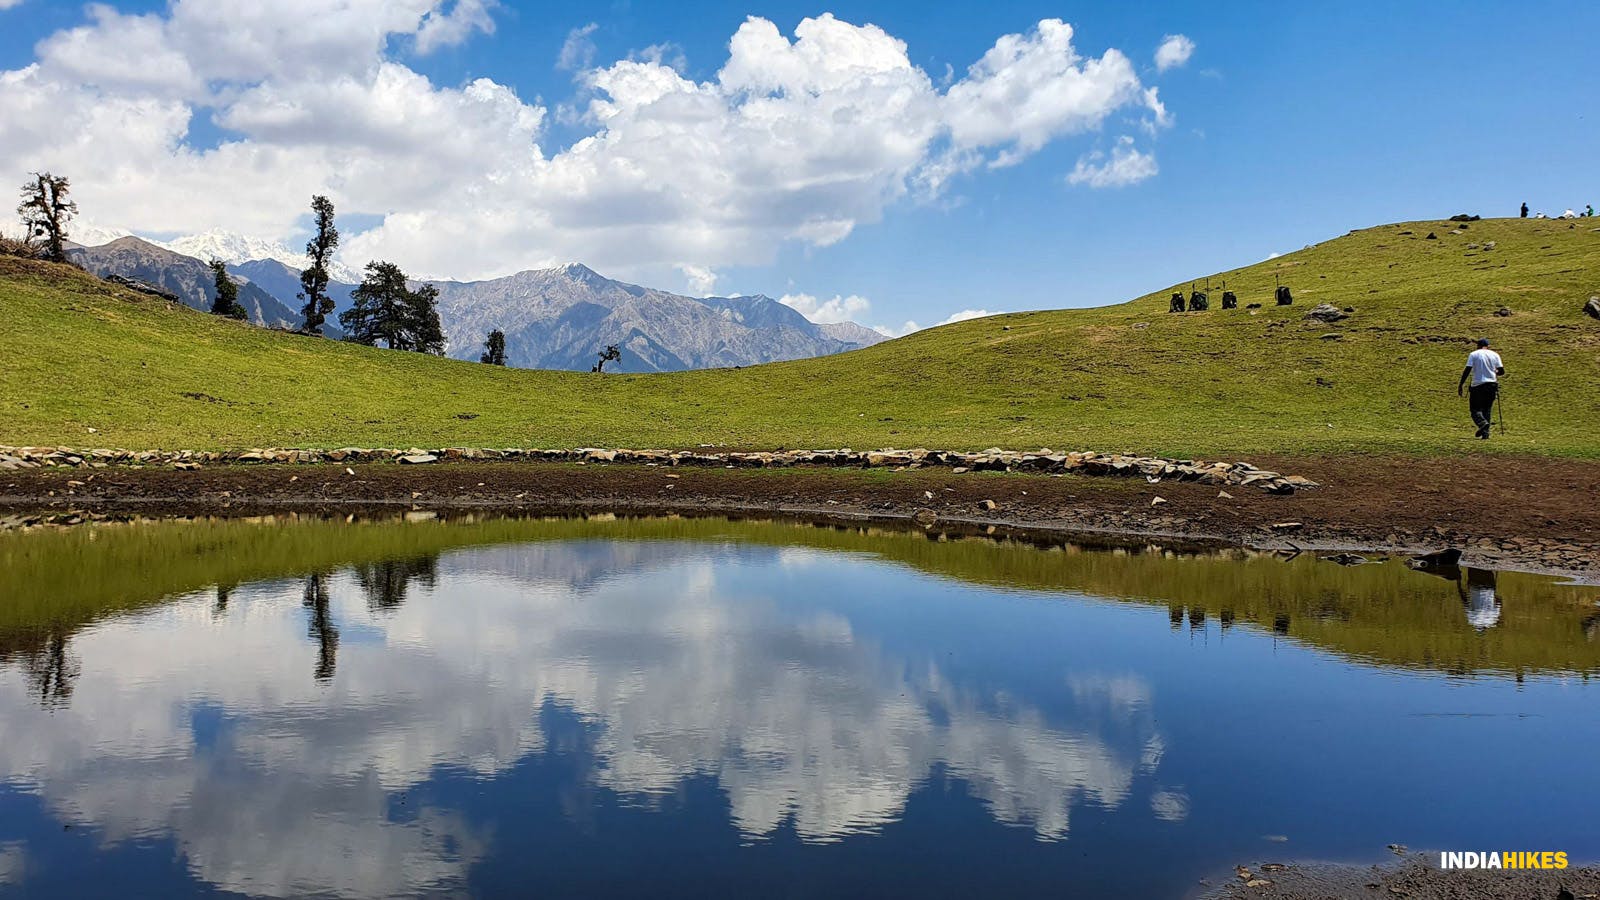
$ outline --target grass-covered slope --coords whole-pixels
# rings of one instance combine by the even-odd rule
[[[1600,234],[1593,220],[1493,220],[1472,223],[1460,234],[1452,223],[1424,222],[1367,229],[1256,265],[1211,276],[1211,312],[1167,314],[1169,287],[1117,307],[1004,315],[939,328],[839,356],[749,368],[654,375],[608,375],[510,370],[290,336],[223,321],[153,298],[122,292],[66,268],[0,261],[0,443],[137,447],[576,445],[904,446],[1129,449],[1178,455],[1331,451],[1476,452],[1455,385],[1472,337],[1487,333],[1507,360],[1507,433],[1486,446],[1492,450],[1600,457],[1600,324],[1580,312],[1585,298],[1600,291]],[[1301,319],[1319,301],[1357,309],[1348,320],[1329,327]],[[1271,304],[1275,274],[1294,289],[1294,307]],[[1222,280],[1240,296],[1240,310],[1220,310]]]

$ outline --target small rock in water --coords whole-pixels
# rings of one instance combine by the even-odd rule
[[[1269,528],[1276,531],[1295,531],[1300,529],[1304,526],[1302,522],[1293,521],[1291,522],[1280,522],[1269,525]]]
[[[1233,499],[1233,495],[1224,490],[1225,491],[1219,491],[1218,498],[1221,499]]]
[[[1409,565],[1413,568],[1448,567],[1458,565],[1462,556],[1462,550],[1455,548],[1447,548],[1419,555],[1409,561]]]
[[[998,505],[994,500],[984,500],[979,502],[979,507],[987,511],[992,511],[996,509]]]
[[[1155,506],[1167,504],[1169,502],[1160,496],[1156,496],[1150,501],[1150,506],[1154,507]]]

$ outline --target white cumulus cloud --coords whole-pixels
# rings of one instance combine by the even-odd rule
[[[1173,68],[1180,67],[1187,63],[1192,56],[1195,49],[1195,43],[1185,35],[1167,35],[1157,49],[1154,59],[1158,71],[1163,72]]]
[[[490,12],[496,4],[495,0],[455,0],[453,7],[447,12],[441,9],[430,11],[424,18],[416,34],[416,45],[419,53],[427,54],[438,48],[463,43],[476,32],[494,33],[494,22]]]
[[[1081,59],[1072,43],[1073,27],[1054,18],[1041,21],[1031,35],[1004,35],[965,76],[950,87],[945,97],[946,115],[955,149],[969,152],[988,147],[1001,148],[990,164],[1003,165],[1017,162],[1058,136],[1096,128],[1114,111],[1134,104],[1160,110],[1154,91],[1143,89],[1128,57],[1113,48],[1098,58]]]
[[[1094,151],[1080,158],[1067,178],[1068,183],[1075,185],[1086,185],[1093,188],[1122,187],[1138,183],[1158,174],[1158,165],[1153,155],[1136,149],[1132,137],[1122,136],[1108,156],[1104,151]]]
[[[979,318],[982,318],[998,314],[989,310],[981,309],[965,309],[955,313],[938,323],[938,325],[947,325]]]
[[[707,267],[690,264],[679,264],[675,267],[684,277],[692,294],[700,296],[711,296],[719,276],[715,271]]]
[[[937,327],[999,314],[999,312],[982,309],[965,309],[952,314],[931,326],[923,326],[913,320],[906,321],[898,328],[883,326],[872,326],[874,330],[888,337],[902,337],[929,327]]]
[[[1053,141],[1099,128],[1119,112],[1165,124],[1167,111],[1119,49],[1088,55],[1075,47],[1071,25],[1048,18],[1026,33],[1003,35],[963,76],[937,82],[911,61],[906,44],[877,26],[851,24],[827,14],[801,20],[788,35],[772,22],[751,16],[732,34],[723,66],[706,82],[684,77],[681,53],[667,46],[595,68],[579,28],[568,64],[581,70],[570,119],[588,132],[556,153],[541,147],[548,110],[492,78],[439,85],[406,64],[406,53],[425,53],[493,32],[495,2],[479,0],[171,0],[161,11],[137,16],[92,4],[84,23],[40,41],[35,62],[0,76],[0,182],[41,168],[70,175],[85,223],[148,233],[191,233],[220,228],[270,240],[296,240],[312,193],[328,194],[339,209],[380,223],[344,243],[347,264],[390,258],[409,270],[472,279],[577,259],[637,280],[770,262],[786,242],[823,247],[843,240],[913,191],[930,196],[983,167],[1015,164]],[[1119,146],[1106,166],[1121,173],[1131,160],[1153,175],[1153,158]],[[190,128],[207,120],[224,130],[220,142],[197,143]]]
[[[855,295],[845,296],[837,295],[830,299],[825,300],[809,294],[789,294],[779,298],[779,302],[794,309],[811,321],[821,324],[827,324],[858,321],[870,311],[870,302],[865,298]]]

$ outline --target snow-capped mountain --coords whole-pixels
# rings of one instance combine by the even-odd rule
[[[93,224],[78,222],[71,222],[68,229],[68,238],[71,242],[84,247],[98,247],[109,243],[120,238],[131,236],[132,232],[125,229],[101,227]]]
[[[134,236],[126,236],[97,246],[73,248],[69,252],[71,259],[88,271],[99,276],[119,275],[152,284],[171,292],[187,305],[201,311],[209,311],[216,296],[214,275],[206,263],[198,259],[182,255]],[[260,286],[247,282],[239,285],[239,302],[244,306],[249,320],[259,325],[282,328],[296,328],[301,322],[301,315]]]
[[[259,239],[221,230],[212,230],[203,233],[179,238],[166,242],[153,242],[166,249],[201,260],[219,259],[226,263],[236,264],[268,259],[279,261],[297,271],[306,267],[307,261],[304,253],[295,251],[281,242]],[[360,284],[361,274],[336,261],[329,266],[329,274],[335,281]]]

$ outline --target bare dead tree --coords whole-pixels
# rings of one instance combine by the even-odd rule
[[[599,373],[603,374],[603,367],[608,362],[616,362],[620,363],[621,357],[620,349],[618,345],[608,345],[605,349],[598,354],[599,358],[597,364],[590,370],[594,373]]]
[[[57,262],[66,262],[67,223],[78,211],[76,203],[69,199],[70,187],[68,178],[45,172],[32,174],[29,181],[24,183],[21,189],[22,200],[17,211],[27,229],[27,237],[40,239],[44,246],[44,258]]]

